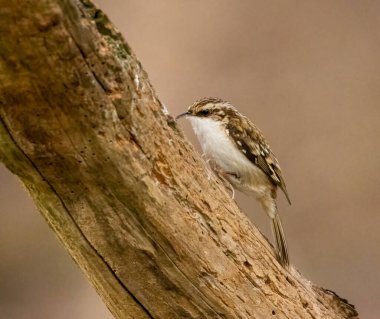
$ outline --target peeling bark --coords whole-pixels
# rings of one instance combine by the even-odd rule
[[[0,160],[20,178],[46,220],[103,299],[116,318],[353,318],[358,316],[353,306],[330,291],[314,286],[294,269],[285,270],[276,261],[271,247],[235,204],[218,180],[208,180],[204,163],[185,140],[179,128],[157,98],[145,72],[132,51],[104,14],[89,1],[59,0],[0,1]]]

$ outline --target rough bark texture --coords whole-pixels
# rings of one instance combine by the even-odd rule
[[[0,1],[0,160],[14,173],[18,175],[38,206],[40,211],[116,317],[123,318],[350,318],[358,316],[353,307],[333,293],[314,286],[292,269],[288,271],[279,266],[268,243],[237,207],[224,188],[214,179],[208,180],[205,165],[184,138],[176,124],[157,98],[145,72],[129,47],[104,15],[90,1],[58,0]]]

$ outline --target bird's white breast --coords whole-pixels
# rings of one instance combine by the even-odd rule
[[[261,189],[268,183],[268,179],[262,171],[247,159],[247,158],[236,146],[229,136],[224,126],[221,122],[208,118],[189,117],[189,119],[200,143],[202,149],[206,156],[213,159],[226,173],[234,173],[241,177],[241,181],[240,185],[234,185],[243,190],[252,191],[259,195],[265,189]]]
[[[216,161],[217,164],[226,171],[236,172],[246,165],[252,165],[238,149],[233,143],[227,134],[227,132],[221,122],[213,120],[214,119],[191,117],[189,119],[197,136],[203,151],[206,155]]]

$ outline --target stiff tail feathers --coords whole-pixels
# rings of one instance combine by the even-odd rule
[[[281,265],[285,267],[289,266],[289,257],[288,252],[287,245],[284,232],[279,214],[276,212],[275,216],[271,219],[271,224],[276,246],[277,258]]]

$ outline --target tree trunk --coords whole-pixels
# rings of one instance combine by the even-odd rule
[[[332,292],[314,286],[294,269],[285,270],[276,262],[272,248],[236,205],[222,185],[214,178],[208,179],[207,169],[197,153],[184,139],[181,131],[156,96],[146,74],[130,48],[105,15],[88,0],[46,0],[12,1],[0,0],[0,160],[20,178],[46,220],[94,286],[116,318],[355,318],[357,314],[354,308]]]

